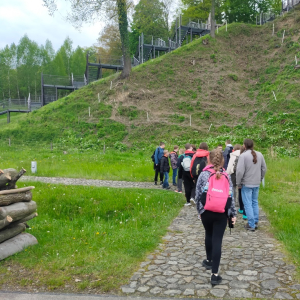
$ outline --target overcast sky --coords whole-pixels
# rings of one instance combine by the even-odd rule
[[[91,46],[98,41],[97,40],[99,33],[105,24],[102,22],[95,23],[94,25],[85,25],[80,32],[64,19],[66,15],[66,11],[64,11],[62,5],[66,6],[65,1],[61,0],[56,2],[60,3],[59,11],[55,13],[54,17],[50,16],[46,7],[43,6],[43,0],[0,0],[0,48],[4,47],[8,44],[9,46],[13,42],[17,44],[26,33],[30,39],[33,40],[39,44],[44,44],[47,38],[53,43],[54,50],[57,50],[62,45],[65,38],[69,36],[73,42],[74,49],[78,46],[85,47]]]
[[[85,24],[80,31],[76,29],[69,23],[65,19],[69,6],[66,0],[57,0],[58,10],[54,16],[50,16],[47,8],[43,6],[43,0],[0,0],[0,49],[13,43],[18,44],[19,41],[26,33],[30,39],[38,43],[39,45],[44,44],[47,39],[51,41],[55,50],[57,51],[67,36],[69,36],[73,42],[73,46],[75,49],[78,45],[82,47],[89,47],[96,43],[99,36],[99,34],[105,25],[104,20],[91,25]],[[179,0],[174,0],[172,4],[177,4]],[[136,5],[140,0],[133,0]]]

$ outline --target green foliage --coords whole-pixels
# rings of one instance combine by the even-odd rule
[[[19,41],[18,45],[12,44],[0,50],[0,93],[2,98],[21,99],[28,98],[29,92],[33,100],[41,94],[41,73],[45,74],[66,76],[71,74],[84,76],[86,64],[86,52],[92,49],[85,49],[78,47],[74,51],[72,47],[72,42],[68,37],[60,48],[55,54],[51,41],[46,40],[45,45],[38,46],[37,43],[31,40],[26,35]],[[90,58],[93,59],[93,54]]]
[[[268,159],[267,162],[268,170],[266,176],[266,187],[260,190],[260,195],[259,200],[272,226],[272,231],[277,239],[280,240],[291,255],[294,263],[298,268],[298,272],[300,271],[299,267],[300,261],[300,222],[298,222],[300,211],[299,199],[300,181],[299,173],[300,167],[299,158],[288,158],[280,159]]]
[[[180,122],[180,123],[185,121],[185,117],[183,116],[181,116],[177,114],[174,114],[170,116],[170,119],[175,122]]]
[[[228,75],[232,80],[237,81],[238,80],[238,76],[235,74],[230,74]]]
[[[146,40],[148,36],[153,36],[156,38],[161,38],[165,39],[169,36],[168,29],[168,24],[164,16],[164,7],[161,1],[157,0],[140,0],[138,4],[135,7],[133,16],[132,29],[132,34],[136,37],[141,34],[144,33]],[[147,40],[144,42],[149,43]]]
[[[122,106],[121,105],[118,109],[118,111],[121,116],[125,116],[129,118],[131,120],[132,120],[138,117],[138,112],[137,107],[133,106],[126,107]]]

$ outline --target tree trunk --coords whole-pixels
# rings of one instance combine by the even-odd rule
[[[8,216],[2,220],[0,220],[0,229],[1,229],[9,225],[13,220],[10,216]]]
[[[22,233],[0,244],[0,260],[2,260],[14,254],[22,251],[29,246],[33,245],[38,244],[38,242],[36,238],[30,234],[26,233]]]
[[[215,38],[215,0],[212,0],[211,15],[211,37],[214,38]]]
[[[17,224],[14,226],[10,228],[6,229],[2,231],[0,231],[0,243],[13,237],[19,234],[24,231],[25,231],[26,227],[26,225],[22,223],[21,224]]]
[[[31,201],[27,203],[23,202],[19,203],[17,203],[4,207],[0,207],[0,220],[2,220],[9,216],[15,221],[22,219],[36,211],[37,207],[36,202],[32,201]]]
[[[1,174],[0,175],[0,190],[6,190],[15,189],[15,185],[17,181],[22,175],[26,173],[26,170],[22,168],[22,169],[19,173],[17,170],[10,168],[11,169],[6,169],[2,171],[5,173]]]
[[[0,195],[0,206],[6,206],[14,203],[23,202],[30,202],[32,199],[32,195],[31,191],[27,191],[25,192],[13,194]]]
[[[36,213],[33,213],[24,218],[21,219],[15,222],[11,223],[8,227],[8,228],[12,227],[16,224],[24,223],[38,216],[38,213],[34,212]]]
[[[2,195],[15,194],[29,191],[35,188],[34,186],[30,186],[28,187],[21,188],[17,189],[7,190],[0,191],[0,195]]]
[[[128,21],[127,14],[127,7],[126,0],[117,0],[118,15],[119,23],[119,28],[122,46],[123,59],[124,63],[123,69],[120,78],[123,79],[129,77],[131,70],[130,46],[129,43]]]

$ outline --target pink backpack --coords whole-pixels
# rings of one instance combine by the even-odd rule
[[[224,213],[226,207],[227,209],[230,207],[232,198],[231,199],[230,190],[230,186],[228,176],[229,175],[225,172],[221,172],[221,178],[219,179],[216,178],[216,173],[214,169],[211,168],[207,170],[212,173],[211,174],[208,181],[208,188],[206,198],[206,202],[204,206],[204,209],[210,211],[220,213]]]

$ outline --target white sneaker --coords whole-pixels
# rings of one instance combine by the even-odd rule
[[[191,198],[190,201],[192,205],[195,205],[196,203],[195,199],[193,198]]]
[[[201,220],[201,216],[199,214],[198,216],[198,220]]]
[[[185,203],[185,206],[191,206],[191,203]]]

